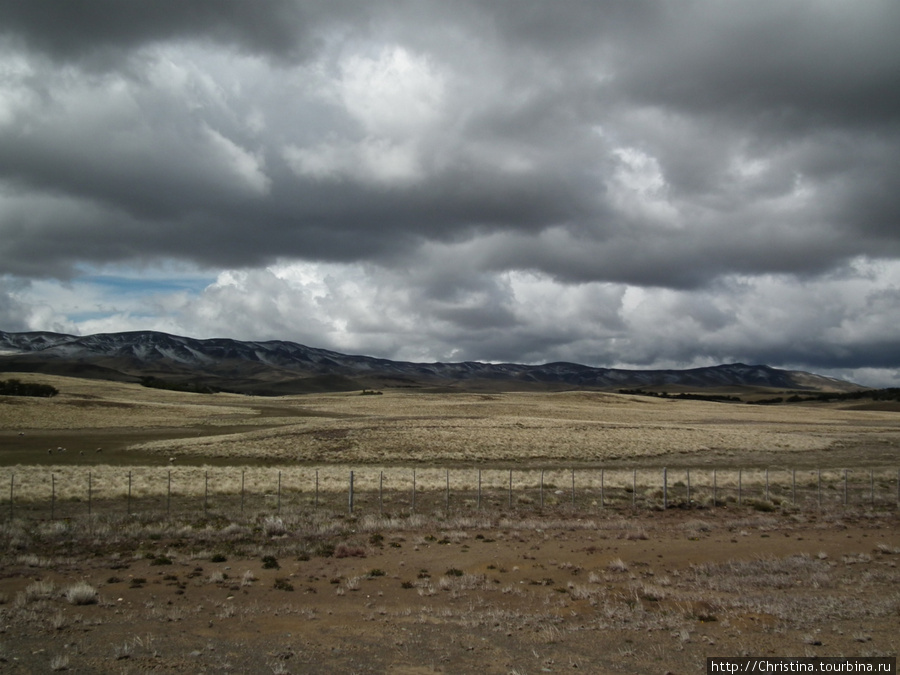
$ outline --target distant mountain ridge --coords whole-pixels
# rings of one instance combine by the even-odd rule
[[[763,365],[728,364],[684,370],[634,370],[601,368],[563,362],[539,365],[495,364],[476,362],[440,363],[415,363],[344,354],[285,341],[242,341],[225,338],[197,339],[152,331],[141,331],[77,336],[48,332],[0,333],[0,371],[31,371],[128,381],[153,377],[176,383],[195,383],[222,390],[269,395],[323,391],[355,390],[370,387],[452,387],[464,389],[509,388],[575,388],[594,389],[667,387],[694,389],[752,387],[822,391],[852,391],[861,387],[842,381],[800,371],[782,370]]]

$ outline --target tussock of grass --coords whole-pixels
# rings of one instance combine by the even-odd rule
[[[73,605],[88,605],[97,603],[98,597],[98,593],[96,588],[84,581],[80,581],[68,587],[64,592],[64,596],[69,603]]]

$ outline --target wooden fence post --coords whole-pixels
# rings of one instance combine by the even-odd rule
[[[821,510],[821,469],[817,469],[817,507]]]
[[[847,469],[844,469],[843,476],[844,480],[843,499],[843,506],[847,508],[848,502],[848,473]]]
[[[636,469],[633,469],[632,484],[632,505],[633,509],[636,508]]]
[[[55,520],[55,475],[51,472],[51,520]]]
[[[712,508],[716,509],[717,505],[717,470],[713,468],[713,495]]]
[[[349,484],[348,508],[349,514],[353,514],[354,504],[354,471],[352,470],[350,471]]]
[[[792,498],[792,505],[796,505],[796,469],[792,469],[792,486],[791,490]]]
[[[875,504],[875,489],[874,474],[874,470],[870,470],[870,499],[871,507],[874,508]]]
[[[479,467],[478,471],[477,482],[477,508],[480,512],[481,509],[482,491],[482,471]]]
[[[540,509],[543,510],[544,506],[544,469],[541,469],[540,476],[540,489],[539,493],[540,497]]]
[[[691,492],[690,470],[688,467],[686,470],[686,495],[687,505],[690,506],[691,496],[690,498]]]
[[[605,498],[604,489],[605,475],[604,470],[605,469],[601,468],[600,479],[600,502],[601,508],[605,508]]]
[[[573,467],[571,470],[571,481],[572,485],[571,496],[571,503],[574,510],[575,505],[575,471]]]
[[[664,509],[668,509],[667,485],[667,468],[663,467],[663,503]]]

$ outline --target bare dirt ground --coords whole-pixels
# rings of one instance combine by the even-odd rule
[[[0,673],[68,672],[87,673],[543,673],[704,673],[706,656],[896,656],[900,639],[900,512],[895,504],[900,418],[893,410],[851,410],[830,406],[764,407],[661,400],[598,393],[421,395],[387,391],[383,396],[323,395],[268,399],[223,395],[189,395],[118,384],[29,375],[56,385],[62,392],[56,399],[0,399],[0,487],[15,473],[16,511],[6,498],[0,506]],[[311,509],[308,494],[274,512],[271,495],[244,516],[211,508],[166,515],[157,509],[125,514],[121,484],[86,515],[84,501],[61,485],[55,518],[47,517],[47,471],[95,469],[98,477],[159,469],[175,455],[175,465],[273,467],[302,462],[368,467],[562,467],[596,465],[656,471],[659,466],[865,467],[880,472],[877,503],[866,504],[864,483],[850,506],[841,506],[839,474],[831,475],[825,507],[779,499],[746,501],[672,500],[677,508],[662,509],[655,490],[633,511],[623,491],[617,504],[604,510],[585,498],[568,508],[565,494],[542,511],[532,497],[507,506],[502,492],[481,511],[455,503],[449,515],[440,510],[442,471],[435,470],[416,513],[398,492],[388,497],[389,512],[379,516],[371,495],[355,515],[335,504]]]
[[[27,673],[63,670],[85,673],[191,672],[196,673],[473,673],[589,672],[594,673],[704,673],[706,656],[897,656],[900,615],[900,531],[896,512],[772,513],[719,509],[607,514],[604,518],[487,516],[444,520],[424,517],[320,520],[315,523],[271,519],[250,523],[149,523],[96,520],[92,535],[84,523],[44,523],[30,532],[14,522],[4,526],[5,551],[0,586],[0,672]],[[81,582],[97,593],[81,604],[72,588]]]

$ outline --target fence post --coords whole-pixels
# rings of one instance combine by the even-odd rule
[[[845,508],[848,504],[848,473],[847,469],[844,469],[843,476],[844,480],[843,499],[843,505]]]
[[[383,515],[383,472],[381,470],[379,480],[379,515]]]
[[[605,477],[604,470],[605,469],[601,468],[600,479],[600,498],[601,508],[605,508],[605,502],[604,487]]]
[[[10,483],[9,514],[10,520],[12,520],[14,511],[13,507],[14,499],[14,473],[10,473]],[[898,503],[900,503],[900,485],[898,485]],[[900,471],[898,471],[898,480],[900,480]]]
[[[691,492],[690,471],[688,467],[686,470],[686,493],[687,505],[690,506],[691,497],[690,499]]]
[[[167,515],[167,519],[170,515],[171,497],[171,470],[169,470],[168,473],[167,488],[166,509]]]
[[[712,507],[714,510],[717,506],[717,470],[713,468],[713,496]]]
[[[663,467],[663,503],[664,509],[668,509],[667,486],[667,468]]]
[[[870,495],[871,507],[874,508],[875,504],[875,492],[874,471],[870,469]]]
[[[354,471],[352,470],[350,471],[349,486],[348,509],[350,514],[353,514],[354,504]]]
[[[478,471],[477,484],[477,508],[480,512],[481,508],[482,488],[482,471],[479,467]],[[898,488],[898,495],[900,495],[900,488]],[[898,478],[900,478],[900,473],[898,473]]]
[[[820,467],[817,471],[817,507],[821,510],[821,470]]]
[[[796,469],[792,469],[792,488],[791,492],[792,496],[792,505],[796,505]]]
[[[544,506],[544,469],[541,469],[540,476],[540,489],[539,493],[540,497],[540,509],[543,510]]]
[[[636,469],[633,469],[632,494],[632,505],[633,509],[636,508]]]
[[[276,511],[280,516],[281,504],[281,483],[282,473],[279,469],[277,476],[277,504]]]
[[[125,515],[130,517],[131,513],[131,470],[128,473],[128,502],[125,508]]]
[[[572,485],[571,496],[571,502],[574,510],[575,504],[575,471],[573,467],[571,470],[571,481]]]
[[[206,515],[208,508],[208,470],[205,473],[205,480],[204,503],[204,516]]]
[[[245,470],[242,469],[241,476],[241,487],[240,502],[240,506],[241,514],[245,513],[244,512],[245,490]]]
[[[55,520],[55,474],[51,473],[51,520]]]

